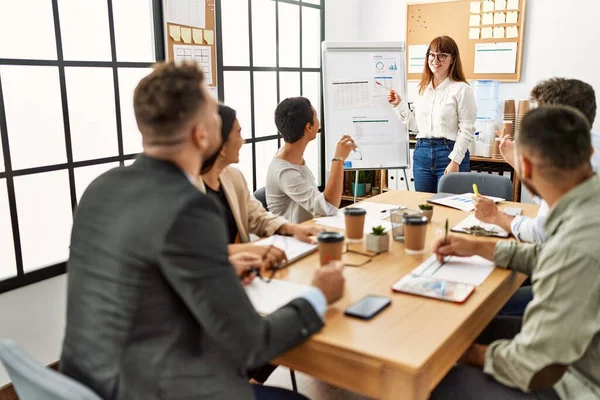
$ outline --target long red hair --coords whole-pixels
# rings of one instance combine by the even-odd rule
[[[454,81],[467,83],[463,69],[458,46],[454,40],[448,36],[440,36],[432,40],[428,48],[421,80],[418,87],[419,89],[419,94],[422,94],[425,89],[433,80],[433,74],[428,64],[428,56],[430,52],[447,53],[452,55],[452,64],[450,65],[449,74],[450,79]]]

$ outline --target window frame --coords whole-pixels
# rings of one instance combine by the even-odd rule
[[[67,262],[57,263],[27,272],[24,272],[20,233],[15,192],[14,178],[27,175],[62,170],[68,171],[71,203],[71,209],[74,213],[77,203],[75,180],[75,168],[117,162],[122,166],[126,160],[132,160],[140,153],[124,154],[119,80],[118,69],[129,68],[147,68],[152,66],[155,62],[131,62],[117,61],[117,50],[115,36],[115,23],[113,9],[113,0],[107,0],[111,61],[64,61],[60,24],[58,0],[51,0],[57,55],[57,60],[0,58],[0,65],[23,66],[46,66],[58,68],[60,91],[60,98],[63,115],[63,122],[67,161],[63,163],[38,167],[13,170],[12,166],[4,96],[2,88],[2,79],[0,75],[0,132],[5,170],[0,173],[0,179],[6,179],[10,219],[12,229],[17,275],[0,281],[0,294],[15,289],[63,274],[67,271]],[[73,150],[72,146],[65,71],[67,67],[100,67],[112,69],[115,101],[116,129],[118,144],[118,156],[108,157],[73,162]],[[152,0],[154,48],[156,62],[165,60],[165,49],[162,0]]]
[[[224,77],[224,72],[250,72],[250,100],[251,122],[251,137],[246,139],[246,145],[251,145],[252,157],[252,182],[248,182],[249,186],[257,190],[256,161],[256,143],[266,141],[277,140],[277,148],[281,147],[282,142],[280,134],[257,137],[255,126],[255,109],[254,72],[276,72],[277,103],[281,102],[280,93],[280,72],[298,72],[300,76],[300,95],[303,95],[303,72],[318,72],[320,76],[320,113],[321,125],[318,145],[320,150],[318,157],[319,163],[319,189],[324,191],[325,181],[325,145],[323,92],[322,75],[322,55],[320,55],[320,68],[303,67],[303,45],[302,7],[320,9],[320,18],[321,42],[325,40],[325,0],[321,0],[321,5],[306,2],[302,0],[272,0],[275,4],[275,67],[262,67],[254,66],[253,53],[253,39],[252,0],[247,0],[248,14],[248,26],[249,66],[224,66],[223,61],[222,16],[222,9],[221,0],[216,0],[215,4],[217,60],[218,92],[218,98],[220,102],[224,101],[225,86]],[[279,67],[279,3],[291,4],[300,7],[299,18],[299,67]]]

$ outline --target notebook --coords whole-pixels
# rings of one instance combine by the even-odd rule
[[[479,220],[472,214],[471,214],[458,224],[452,228],[452,232],[463,233],[469,234],[477,236],[489,236],[506,238],[509,237],[509,233],[497,225],[485,223]],[[472,227],[478,227],[483,230],[477,231],[473,231]]]
[[[260,240],[253,243],[254,245],[267,246],[273,245],[284,251],[289,264],[317,250],[318,246],[317,244],[303,242],[293,237],[289,236],[274,235]]]
[[[259,314],[266,315],[270,314],[293,300],[301,296],[312,288],[311,286],[298,284],[287,281],[273,279],[268,283],[257,278],[248,285],[244,286],[246,293],[255,309]]]
[[[472,193],[464,193],[466,194],[454,195],[445,195],[434,196],[427,201],[435,204],[442,205],[454,208],[467,212],[473,211],[475,207],[475,195]],[[483,196],[497,203],[505,200],[505,199],[496,197],[488,196]]]

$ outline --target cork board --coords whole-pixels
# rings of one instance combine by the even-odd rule
[[[210,64],[210,78],[207,82],[210,87],[217,87],[216,38],[214,7],[215,0],[205,0],[205,23],[204,28],[187,24],[183,24],[169,21],[169,12],[170,2],[176,0],[167,0],[163,2],[164,6],[164,12],[166,24],[165,34],[166,52],[167,60],[176,60],[175,49],[182,50],[190,50],[191,54],[191,58],[196,60],[204,67]],[[187,31],[191,33],[191,39],[185,38],[183,32]],[[208,60],[208,64],[202,62],[202,60]],[[206,68],[202,68],[205,70],[205,78],[207,78]],[[210,53],[210,57],[208,57],[206,52]],[[196,0],[199,4],[201,0]]]
[[[492,79],[504,82],[519,82],[521,77],[521,70],[525,24],[526,0],[518,0],[518,8],[507,10],[495,10],[491,12],[484,12],[484,2],[494,3],[490,0],[477,1],[463,0],[446,1],[446,2],[407,4],[407,67],[410,63],[410,46],[417,45],[428,45],[435,37],[445,35],[452,37],[458,44],[465,74],[468,80],[481,79]],[[505,43],[516,43],[516,64],[514,73],[475,73],[475,52],[476,44],[484,44]],[[517,22],[503,23],[483,24],[484,14],[497,14],[504,13],[505,18],[509,12],[518,12]],[[505,33],[504,38],[481,38],[482,32],[484,28],[504,28]],[[414,72],[406,74],[409,80],[420,80],[422,74]],[[473,39],[469,37],[471,29],[480,29],[480,35],[478,39]],[[518,36],[513,38],[506,38],[509,27],[514,34],[515,26],[518,31]],[[480,10],[478,14],[471,9],[471,3],[480,3]],[[472,25],[471,16],[479,15],[480,23],[479,25]],[[507,0],[495,0],[502,2]]]

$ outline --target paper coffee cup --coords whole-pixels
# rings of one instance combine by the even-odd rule
[[[344,235],[338,232],[322,232],[317,235],[318,247],[319,250],[320,264],[322,266],[330,264],[332,261],[341,260],[342,256],[345,237]]]
[[[428,220],[426,217],[420,216],[407,216],[404,217],[404,236],[405,250],[407,254],[419,254],[424,251]]]
[[[362,208],[352,207],[348,207],[344,209],[345,221],[345,230],[346,238],[350,241],[359,241],[363,240],[364,234],[364,227],[366,215],[366,210]]]

